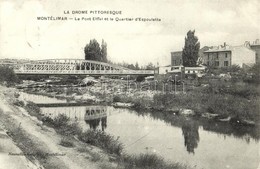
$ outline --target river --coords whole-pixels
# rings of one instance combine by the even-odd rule
[[[83,130],[92,129],[96,130],[99,129],[114,136],[115,138],[119,137],[119,141],[124,144],[125,150],[128,154],[154,153],[162,157],[166,160],[176,162],[200,169],[257,169],[259,162],[259,131],[253,127],[235,127],[223,122],[216,122],[179,116],[170,117],[170,119],[161,112],[154,113],[146,112],[139,112],[127,109],[120,109],[109,106],[72,106],[70,107],[42,107],[41,110],[46,116],[54,117],[60,114],[66,114],[71,120],[75,121],[81,126]],[[68,101],[47,97],[21,93],[22,99],[33,101],[37,103],[63,103]]]

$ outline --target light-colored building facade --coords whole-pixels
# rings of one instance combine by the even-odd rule
[[[248,45],[251,49],[255,51],[256,53],[255,58],[256,56],[256,63],[260,63],[260,40],[259,39],[255,39],[257,40],[253,41],[253,43],[247,42],[245,42],[246,47]]]
[[[256,63],[256,52],[247,47],[243,45],[239,46],[231,46],[225,44],[225,42],[223,46],[211,47],[209,50],[205,51],[204,50],[204,55],[202,56],[202,60],[203,64],[217,68],[226,67],[228,67],[232,65],[238,65],[242,68],[243,64],[247,64],[247,65]]]

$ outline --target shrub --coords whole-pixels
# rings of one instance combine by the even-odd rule
[[[120,97],[116,95],[116,96],[113,97],[113,102],[120,102],[121,100],[121,98]]]
[[[141,154],[137,156],[124,156],[123,158],[124,164],[126,169],[130,169],[134,168],[139,169],[181,169],[188,168],[184,166],[177,163],[175,164],[170,164],[164,161],[162,157],[158,156],[155,154]]]
[[[59,114],[58,116],[53,119],[53,123],[54,127],[60,128],[66,126],[68,124],[69,118],[68,116],[67,118],[67,116],[63,114]]]
[[[112,154],[114,153],[118,155],[120,155],[121,154],[123,149],[123,145],[116,139],[112,136],[103,132],[104,131],[96,130],[89,130],[80,134],[79,139],[80,140],[84,142],[92,145],[97,146],[101,148],[106,150],[107,152]]]
[[[13,104],[17,106],[23,107],[25,105],[24,102],[25,101],[22,101],[18,100],[13,103]]]
[[[37,105],[37,104],[34,103],[29,101],[26,105],[25,108],[28,112],[29,114],[37,116],[37,113],[39,115],[41,110],[40,109]]]
[[[0,83],[4,83],[4,82],[8,84],[6,85],[12,85],[18,82],[19,82],[19,80],[13,69],[7,66],[1,66],[0,64]]]
[[[72,141],[66,138],[62,138],[60,142],[60,146],[61,145],[65,147],[74,147],[74,145]]]

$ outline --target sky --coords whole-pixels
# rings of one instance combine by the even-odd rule
[[[181,51],[184,45],[184,40],[186,35],[189,30],[196,30],[195,34],[199,39],[201,46],[215,46],[223,44],[225,42],[230,45],[242,45],[246,41],[253,41],[260,38],[260,0],[147,0],[54,0],[50,1],[38,0],[0,0],[0,58],[31,59],[62,59],[66,58],[75,59],[84,59],[84,48],[89,41],[95,37],[100,44],[103,38],[107,44],[108,56],[109,60],[119,63],[125,62],[133,64],[137,62],[141,65],[145,65],[151,62],[161,66],[170,64],[170,52],[177,51]],[[120,18],[158,18],[162,21],[151,21],[147,22],[133,21],[94,21],[74,20],[75,16],[77,18],[87,17]],[[89,14],[93,10],[105,11],[122,11],[122,15]],[[73,18],[70,20],[65,21],[49,20],[37,20],[37,17],[46,17],[48,16]],[[72,11],[88,11],[88,14],[77,14],[72,14]],[[65,14],[67,10],[71,14]]]

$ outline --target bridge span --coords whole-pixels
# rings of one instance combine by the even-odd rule
[[[34,74],[49,75],[154,75],[154,70],[134,70],[108,63],[101,62],[89,60],[77,59],[51,59],[47,60],[33,60],[23,63],[12,64],[12,65],[16,74],[26,75],[26,74],[30,75]]]

